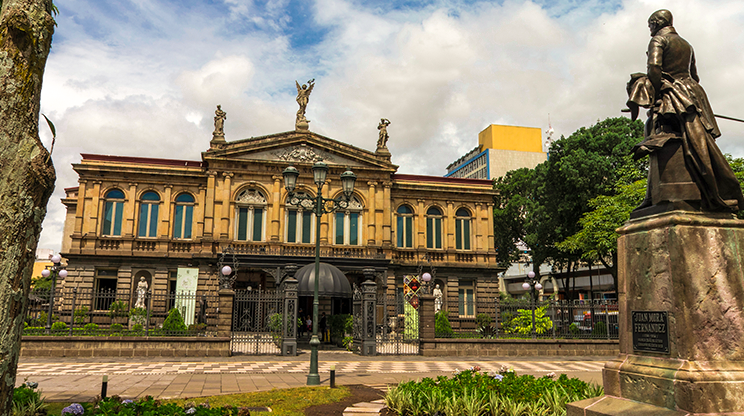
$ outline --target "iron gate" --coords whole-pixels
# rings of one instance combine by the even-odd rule
[[[282,351],[283,302],[284,298],[282,293],[277,290],[268,291],[260,290],[236,290],[233,304],[233,316],[231,340],[231,349],[233,354],[274,355],[280,355]]]
[[[380,355],[419,355],[419,322],[417,309],[406,300],[402,294],[384,294],[378,294],[377,304],[376,352]]]

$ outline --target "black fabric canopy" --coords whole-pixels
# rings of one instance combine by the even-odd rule
[[[319,284],[319,297],[331,297],[352,298],[352,293],[351,286],[344,273],[334,266],[321,262],[319,265],[319,273],[320,277]],[[315,264],[311,263],[299,269],[295,274],[295,278],[298,282],[298,296],[313,296],[314,292],[315,272]]]

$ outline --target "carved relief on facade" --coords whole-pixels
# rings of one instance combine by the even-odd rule
[[[242,190],[236,197],[236,202],[241,203],[255,205],[266,205],[267,201],[260,192],[255,189],[249,189],[251,188]]]
[[[332,156],[325,152],[316,151],[304,144],[303,144],[289,148],[283,149],[272,153],[280,160],[287,161],[309,162],[328,161],[332,161],[334,160]]]

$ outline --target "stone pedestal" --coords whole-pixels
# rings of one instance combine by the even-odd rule
[[[622,414],[645,415],[744,414],[744,266],[744,221],[734,220],[730,214],[708,214],[680,211],[673,211],[630,221],[619,230],[618,251],[618,272],[620,311],[620,356],[604,365],[603,376],[606,397],[570,404],[568,415],[611,415]],[[640,351],[633,344],[633,312],[666,311],[668,329],[668,353]],[[618,413],[622,408],[635,410]]]
[[[217,335],[220,337],[230,337],[232,332],[232,323],[233,305],[235,293],[232,289],[220,289],[218,293],[219,295],[219,307],[217,327]]]

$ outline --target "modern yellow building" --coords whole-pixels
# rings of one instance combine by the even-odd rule
[[[314,261],[315,240],[320,239],[321,260],[340,269],[352,285],[364,281],[362,269],[375,268],[379,294],[402,292],[404,276],[436,269],[435,280],[444,290],[444,303],[454,319],[459,315],[474,316],[476,299],[491,300],[499,293],[495,257],[492,213],[494,192],[491,181],[399,174],[384,143],[375,153],[303,129],[228,142],[216,134],[197,160],[177,160],[140,157],[86,154],[73,167],[79,176],[78,186],[67,188],[63,202],[67,208],[62,255],[68,259],[68,278],[61,284],[94,291],[125,290],[133,293],[142,277],[153,291],[173,293],[179,289],[180,275],[194,273],[197,291],[218,291],[220,261],[237,260],[236,289],[254,288],[273,289],[282,278],[281,268],[292,262],[301,267]],[[321,216],[320,235],[315,235],[315,214],[288,204],[281,171],[291,165],[299,169],[298,191],[315,196],[311,165],[321,159],[331,168],[322,195],[329,198],[341,195],[339,175],[349,168],[358,176],[352,200],[346,209]],[[347,312],[348,302],[323,302],[322,309],[330,313]],[[300,293],[300,308],[310,311],[310,300]],[[222,256],[232,249],[235,255]]]
[[[479,133],[478,138],[479,145],[462,157],[448,166],[446,177],[459,178],[493,179],[503,176],[509,171],[525,167],[532,168],[545,161],[547,157],[546,153],[542,150],[541,132],[539,128],[498,125],[491,125]]]

